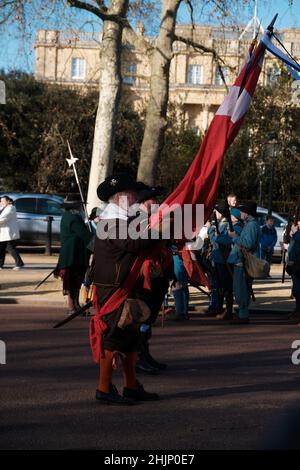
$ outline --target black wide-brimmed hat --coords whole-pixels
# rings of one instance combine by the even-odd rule
[[[240,206],[238,206],[238,208],[240,211],[245,213],[254,217],[257,217],[257,203],[253,201],[250,201]]]
[[[104,202],[108,202],[109,198],[115,194],[124,191],[137,190],[137,183],[131,175],[127,173],[119,173],[108,177],[98,186],[97,191],[98,198]]]
[[[152,186],[154,187],[149,186],[142,182],[137,182],[136,184],[138,193],[137,202],[139,202],[140,203],[150,199],[153,199],[166,193],[166,188],[165,188],[161,186]]]
[[[81,197],[79,193],[69,193],[71,194],[67,194],[65,198],[63,203],[60,206],[66,209],[70,209],[79,208],[82,204],[82,202]]]
[[[220,202],[220,203],[215,206],[215,209],[225,217],[228,218],[230,215],[229,208],[227,204],[223,201]]]

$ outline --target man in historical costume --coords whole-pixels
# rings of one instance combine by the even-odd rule
[[[216,206],[216,216],[218,227],[216,224],[212,224],[208,232],[212,247],[211,258],[214,270],[215,283],[215,287],[217,290],[217,299],[216,318],[224,320],[228,320],[232,319],[233,301],[233,289],[232,285],[233,273],[230,266],[227,262],[227,259],[231,250],[231,239],[228,235],[229,226],[228,221],[228,217],[230,217],[228,206],[223,202],[222,202]],[[226,302],[226,310],[224,311],[223,309],[224,297]]]
[[[58,263],[54,275],[61,278],[63,282],[63,293],[68,296],[68,314],[72,314],[80,307],[79,302],[79,292],[88,266],[90,254],[87,247],[91,239],[92,235],[86,226],[83,219],[84,215],[82,202],[79,194],[68,194],[66,197],[62,206],[65,210],[61,220],[60,229],[60,234],[61,248]]]
[[[140,337],[141,341],[136,368],[138,373],[139,372],[151,375],[157,374],[161,370],[166,369],[167,365],[163,363],[156,361],[152,356],[149,349],[149,341],[152,336],[152,326],[156,321],[169,287],[169,280],[173,273],[173,266],[172,251],[168,247],[166,242],[162,242],[161,249],[157,257],[150,262],[150,275],[151,289],[147,289],[143,288],[143,276],[140,277],[134,290],[135,295],[143,299],[151,310],[151,314],[147,321],[140,326]],[[137,211],[138,216],[137,220],[141,221],[141,229],[145,230],[149,222],[149,217],[156,208],[158,203],[157,198],[165,193],[165,189],[159,186],[155,187],[151,187],[141,182],[137,182]]]
[[[94,255],[95,263],[94,284],[96,288],[97,300],[100,310],[109,299],[124,285],[137,258],[143,251],[156,245],[160,241],[151,239],[149,234],[133,238],[129,236],[128,230],[130,223],[129,208],[137,201],[137,188],[136,183],[130,175],[123,173],[106,178],[104,182],[99,185],[97,192],[99,199],[108,203],[101,215],[101,219],[98,224]],[[157,400],[159,395],[152,393],[147,393],[136,378],[136,369],[137,353],[140,343],[140,332],[138,324],[131,324],[122,329],[119,322],[123,311],[124,301],[120,306],[102,317],[105,327],[105,332],[101,332],[99,340],[101,344],[99,357],[100,371],[99,383],[95,398],[100,402],[108,404],[129,405],[136,401]],[[123,395],[119,394],[116,388],[112,383],[112,375],[115,362],[117,356],[121,357],[124,375],[124,384]],[[134,295],[132,291],[128,297],[133,298]]]
[[[252,201],[239,207],[241,220],[245,221],[245,224],[239,236],[236,232],[228,232],[234,242],[234,246],[228,258],[228,263],[234,264],[233,289],[235,299],[238,306],[238,316],[233,319],[232,323],[237,324],[245,324],[249,322],[249,306],[251,298],[252,284],[252,280],[248,276],[244,266],[242,250],[244,249],[255,255],[259,256],[260,228],[258,221],[256,220],[257,212],[257,203]]]

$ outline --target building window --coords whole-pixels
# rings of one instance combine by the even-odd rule
[[[126,68],[123,81],[125,82],[123,83],[130,85],[134,85],[136,81],[137,65],[133,63],[126,65]]]
[[[77,80],[81,80],[85,79],[86,71],[86,63],[85,59],[81,58],[72,58],[72,66],[71,75],[72,79]]]
[[[203,82],[203,68],[201,65],[197,65],[191,64],[188,67],[188,84],[195,85],[202,84]]]
[[[280,69],[276,67],[269,67],[267,70],[267,85],[271,85],[277,82],[281,73]]]
[[[219,68],[216,69],[215,80],[215,85],[220,86],[224,86],[225,84],[221,75]],[[222,67],[222,71],[226,84],[228,84],[229,71],[227,67]]]

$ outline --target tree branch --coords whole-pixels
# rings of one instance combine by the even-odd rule
[[[126,20],[124,27],[123,33],[123,37],[122,41],[126,43],[126,41],[131,44],[137,49],[141,49],[143,51],[147,54],[149,54],[154,48],[150,42],[142,36],[138,35],[132,28],[129,22],[127,21]]]
[[[103,11],[107,11],[107,7],[105,5],[103,0],[96,0],[96,2],[99,8]]]
[[[205,53],[209,53],[212,54],[213,58],[217,63],[221,63],[225,66],[225,62],[214,49],[201,45],[203,44],[198,43],[191,39],[187,38],[183,36],[179,36],[175,34],[174,37],[174,41],[177,41],[185,43],[185,44],[194,48],[200,50]]]
[[[200,50],[205,53],[209,53],[213,55],[213,59],[216,63],[223,82],[227,90],[228,90],[228,88],[222,68],[220,64],[226,65],[225,61],[224,61],[214,49],[204,46],[188,38],[186,38],[182,36],[174,35],[174,41],[179,41],[184,43],[192,47],[197,50]]]
[[[103,21],[110,21],[115,22],[124,26],[127,20],[121,16],[107,13],[107,9],[104,5],[100,6],[101,3],[102,5],[102,1],[97,1],[98,7],[92,5],[88,3],[78,0],[67,0],[67,3],[71,6],[69,7],[74,7],[80,9],[85,10],[95,15]]]

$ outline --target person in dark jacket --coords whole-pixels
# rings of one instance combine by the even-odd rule
[[[144,279],[141,275],[135,289],[136,295],[143,299],[151,310],[151,314],[148,320],[140,326],[140,330],[141,344],[136,367],[138,372],[151,375],[157,374],[158,372],[167,368],[166,364],[157,361],[153,358],[149,348],[149,342],[152,336],[152,326],[156,321],[160,310],[169,287],[169,278],[171,278],[173,271],[173,264],[172,251],[163,243],[160,254],[156,259],[151,261],[150,274],[151,290],[143,288]],[[149,222],[149,217],[153,211],[155,211],[158,205],[157,198],[165,193],[165,188],[159,186],[151,187],[141,182],[137,182],[137,208],[138,220],[141,220],[141,227],[146,227]]]
[[[95,264],[94,281],[98,302],[101,308],[125,282],[137,257],[146,249],[156,244],[160,240],[151,240],[150,236],[134,238],[130,237],[129,228],[130,221],[129,209],[137,200],[136,183],[130,175],[122,173],[107,178],[97,189],[97,194],[100,200],[108,203],[101,215],[101,219],[97,226],[97,234],[95,242],[94,258]],[[99,384],[96,393],[96,399],[102,404],[129,405],[136,401],[157,400],[159,395],[152,393],[147,393],[136,378],[136,364],[140,343],[140,331],[137,324],[130,324],[123,328],[119,325],[124,305],[124,301],[120,306],[103,317],[106,327],[106,331],[100,334],[101,347]],[[112,383],[112,376],[116,355],[121,357],[124,375],[124,383],[123,396],[119,394],[116,388]],[[132,291],[129,298],[135,298]]]
[[[65,210],[61,220],[60,229],[60,234],[61,248],[57,267],[54,274],[62,279],[63,283],[63,294],[68,296],[68,313],[71,314],[79,308],[79,292],[88,266],[89,258],[89,254],[87,246],[91,239],[92,235],[86,226],[83,219],[82,214],[83,207],[79,194],[69,194],[66,197],[62,206]]]
[[[261,258],[267,261],[271,264],[272,256],[274,252],[274,248],[277,242],[278,237],[277,236],[277,232],[274,226],[274,220],[271,216],[267,216],[265,225],[261,228],[260,250]]]

